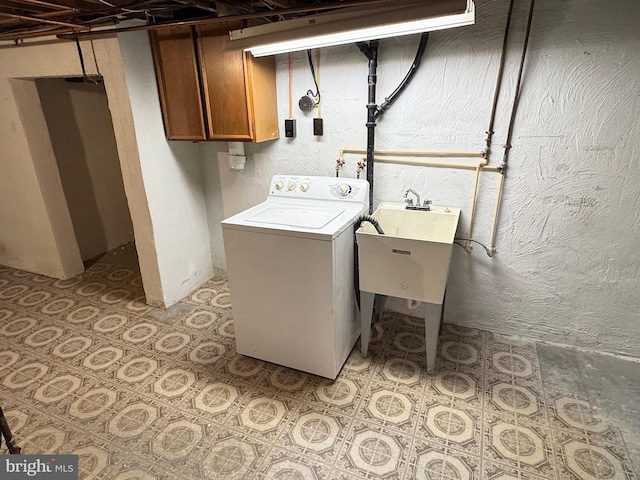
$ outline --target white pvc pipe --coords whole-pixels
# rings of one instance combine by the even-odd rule
[[[374,155],[413,157],[424,157],[447,158],[485,158],[485,152],[471,151],[427,151],[395,150],[374,150]],[[365,149],[355,148],[343,148],[339,151],[341,160],[345,154],[365,154],[367,153]]]
[[[490,243],[488,247],[492,252],[495,251],[495,236],[496,238],[498,220],[499,212],[503,190],[504,182],[504,172],[500,177],[498,191],[495,204],[494,215],[491,238]]]
[[[481,171],[496,172],[500,172],[499,167],[486,165],[484,161],[479,164],[475,163],[447,162],[443,162],[409,158],[398,158],[387,156],[375,156],[375,161],[379,163],[399,164],[430,167],[437,168],[465,169],[468,170],[476,170],[480,164]]]
[[[474,186],[472,201],[472,205],[470,217],[469,221],[468,236],[469,239],[473,239],[473,231],[475,215],[477,202],[477,198],[479,182],[480,170],[483,164],[478,164],[476,171]],[[471,246],[472,242],[469,240],[467,243],[468,246]]]
[[[421,151],[399,150],[374,150],[374,160],[379,163],[398,164],[420,166],[436,168],[444,168],[470,170],[476,170],[471,212],[469,223],[468,236],[472,238],[477,202],[480,172],[485,171],[501,174],[494,212],[491,240],[489,247],[491,251],[495,251],[495,240],[499,211],[503,189],[504,179],[503,169],[497,166],[489,165],[485,152],[457,151]],[[443,158],[483,158],[478,164],[458,162],[444,162],[423,160],[430,157]],[[341,148],[339,157],[342,162],[345,154],[366,154],[366,150],[357,148]],[[420,158],[404,158],[406,157],[422,157]]]

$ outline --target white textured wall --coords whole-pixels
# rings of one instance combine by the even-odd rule
[[[39,76],[74,74],[78,72],[77,57],[71,57],[65,45],[50,45],[34,48],[0,44],[0,264],[35,272],[53,277],[66,278],[81,272],[83,268],[50,142],[35,83],[28,79]],[[56,61],[51,60],[53,56],[59,57]]]
[[[199,145],[191,142],[169,142],[165,139],[155,75],[147,32],[136,32],[118,35],[126,74],[126,79],[132,111],[140,163],[153,229],[154,241],[162,287],[162,299],[150,299],[154,302],[169,307],[213,276],[204,189],[202,153]]]
[[[490,259],[477,247],[471,255],[455,248],[446,307],[446,321],[548,341],[640,357],[640,281],[637,243],[640,227],[640,170],[638,166],[640,127],[640,31],[637,27],[640,4],[633,0],[558,2],[538,0],[500,219],[496,256]],[[487,128],[508,1],[477,0],[477,25],[432,34],[422,65],[412,84],[378,123],[375,146],[380,149],[446,149],[481,150]],[[322,49],[320,71],[325,136],[313,137],[310,118],[297,109],[297,99],[313,85],[304,53],[293,54],[294,115],[298,120],[298,138],[246,146],[249,157],[245,173],[231,173],[226,163],[214,160],[219,144],[204,145],[212,255],[216,267],[225,268],[219,221],[264,199],[271,174],[284,173],[332,175],[340,146],[366,147],[367,62],[354,45]],[[375,201],[402,201],[402,190],[412,187],[437,203],[462,208],[460,233],[464,234],[468,220],[473,173],[377,164]],[[394,89],[412,61],[418,37],[381,41],[378,74],[378,102]],[[528,5],[519,0],[494,140],[492,163],[500,163],[524,26],[523,18]],[[497,175],[488,173],[482,176],[475,238],[488,243]],[[279,119],[288,117],[286,55],[277,57]],[[356,157],[348,157],[345,176],[354,176]],[[395,300],[390,306],[401,310],[403,303]]]
[[[17,46],[10,42],[0,42],[0,146],[0,264],[58,278],[68,278],[83,271],[83,265],[58,170],[48,130],[34,79],[82,75],[75,43],[50,39],[36,39]],[[154,236],[136,142],[133,120],[119,45],[116,38],[81,43],[88,74],[103,74],[125,189],[134,228],[136,244],[146,296],[152,303],[163,303],[162,287],[155,249]]]
[[[62,186],[48,130],[34,79],[82,75],[76,44],[47,38],[28,41],[17,46],[11,42],[0,42],[0,146],[0,264],[58,278],[68,278],[84,270]],[[81,43],[88,74],[103,74],[117,146],[123,181],[134,228],[136,244],[146,296],[150,301],[161,303],[163,297],[150,214],[139,159],[130,104],[118,40],[112,38]]]
[[[190,143],[168,143],[164,136],[151,54],[146,33],[81,43],[88,74],[103,74],[112,119],[123,181],[135,234],[135,239],[147,301],[152,305],[169,306],[211,277],[212,273],[200,147]],[[0,264],[59,278],[66,278],[84,271],[45,119],[34,79],[82,75],[76,45],[72,42],[38,39],[16,47],[13,43],[0,43],[0,230]]]

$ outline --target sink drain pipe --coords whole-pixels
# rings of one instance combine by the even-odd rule
[[[358,42],[357,45],[360,50],[369,60],[368,69],[368,85],[367,122],[366,177],[369,184],[369,214],[373,213],[374,168],[375,132],[376,122],[395,101],[409,83],[415,74],[421,62],[430,34],[426,32],[421,35],[419,46],[414,59],[410,68],[398,87],[385,100],[379,107],[376,103],[377,67],[379,40],[373,40],[368,43],[364,42]]]
[[[369,214],[373,214],[373,206],[374,162],[375,127],[376,111],[377,107],[376,102],[377,68],[378,48],[379,44],[379,40],[371,40],[368,44],[364,42],[358,42],[357,45],[360,50],[369,60],[368,67],[368,96],[367,111],[368,109],[366,128],[367,126],[367,149],[366,172],[366,177],[369,184]]]
[[[366,177],[369,184],[369,215],[359,216],[354,225],[354,286],[358,307],[360,306],[359,272],[358,249],[355,232],[365,221],[371,223],[379,234],[385,234],[376,219],[371,216],[373,212],[375,134],[376,121],[393,103],[411,81],[421,62],[430,35],[426,32],[421,35],[418,49],[412,65],[400,84],[385,101],[380,107],[376,103],[377,67],[379,40],[372,40],[368,42],[358,42],[357,45],[360,50],[368,59],[368,85],[367,122]],[[374,310],[380,315],[386,296],[376,294],[374,304]]]

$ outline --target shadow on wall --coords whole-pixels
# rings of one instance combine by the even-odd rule
[[[133,241],[133,230],[123,185],[113,128],[104,86],[100,84],[71,82],[60,78],[35,80],[57,163],[59,173],[81,256],[83,262],[92,259],[120,245]]]

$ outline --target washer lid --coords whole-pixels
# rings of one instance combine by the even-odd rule
[[[321,229],[343,213],[345,209],[327,208],[316,208],[299,205],[275,205],[260,211],[245,219],[246,222],[280,225],[284,225],[292,227],[311,229]]]

